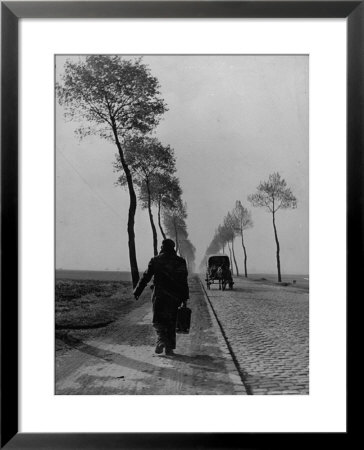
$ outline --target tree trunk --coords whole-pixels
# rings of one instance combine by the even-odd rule
[[[239,276],[239,272],[236,259],[234,249],[234,239],[232,239],[232,253],[235,266],[236,270],[236,275]]]
[[[227,243],[230,256],[230,262],[232,276],[233,274],[234,276],[233,263],[231,249],[229,242],[228,240]]]
[[[148,193],[148,209],[150,222],[152,230],[153,240],[153,246],[154,256],[158,256],[158,241],[156,228],[154,222],[152,211],[151,196],[150,191],[149,182],[150,181],[146,180],[147,189]]]
[[[127,226],[128,238],[129,257],[131,272],[133,288],[134,286],[135,288],[139,280],[139,273],[136,254],[135,241],[135,234],[134,229],[137,201],[130,170],[125,160],[122,148],[118,137],[117,130],[115,125],[113,125],[113,131],[116,145],[118,149],[121,162],[127,181],[128,188],[130,200],[128,216],[128,222]]]
[[[166,235],[162,227],[161,222],[161,203],[159,200],[158,205],[158,222],[159,228],[163,237],[163,239],[166,239]]]
[[[222,245],[223,253],[224,255],[225,253],[225,244]]]
[[[277,268],[278,272],[278,282],[280,282],[282,281],[281,277],[280,258],[280,247],[278,239],[277,231],[275,221],[275,214],[273,211],[273,222],[274,232],[277,250],[276,251]]]
[[[242,245],[244,253],[244,266],[245,276],[247,279],[247,255],[245,246],[244,242],[243,231],[243,227],[241,230],[242,241]]]

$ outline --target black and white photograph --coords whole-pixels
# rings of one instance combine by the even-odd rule
[[[309,56],[304,54],[155,54],[57,54],[55,60],[55,395],[309,395]]]

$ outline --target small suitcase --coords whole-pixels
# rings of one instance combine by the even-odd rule
[[[188,334],[189,332],[191,320],[191,309],[187,307],[183,306],[182,306],[178,308],[176,326],[176,331],[177,333],[181,333]]]

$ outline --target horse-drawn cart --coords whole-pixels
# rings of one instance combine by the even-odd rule
[[[205,278],[207,289],[210,289],[211,284],[218,283],[219,289],[225,290],[227,284],[231,290],[234,284],[230,268],[230,261],[228,255],[213,255],[208,258],[206,272],[206,278]]]

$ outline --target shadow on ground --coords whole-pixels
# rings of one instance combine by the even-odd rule
[[[70,347],[74,348],[93,357],[101,359],[110,363],[117,364],[124,367],[142,372],[148,372],[152,373],[157,369],[159,377],[175,381],[179,381],[183,372],[183,366],[179,363],[184,363],[192,368],[197,369],[193,379],[186,378],[183,382],[188,384],[192,387],[198,387],[203,386],[206,382],[206,372],[215,375],[209,379],[214,382],[214,384],[220,388],[226,387],[226,389],[231,388],[231,383],[227,377],[226,382],[220,375],[226,373],[224,359],[220,357],[216,357],[202,354],[188,355],[176,354],[172,357],[164,355],[155,355],[156,358],[167,358],[177,363],[175,367],[160,367],[157,363],[156,365],[129,357],[119,353],[108,350],[101,349],[95,346],[86,343],[81,340],[69,335],[63,334],[60,338]],[[209,390],[208,394],[214,394],[214,385]],[[83,385],[87,386],[86,379]],[[153,352],[153,346],[150,351]]]

